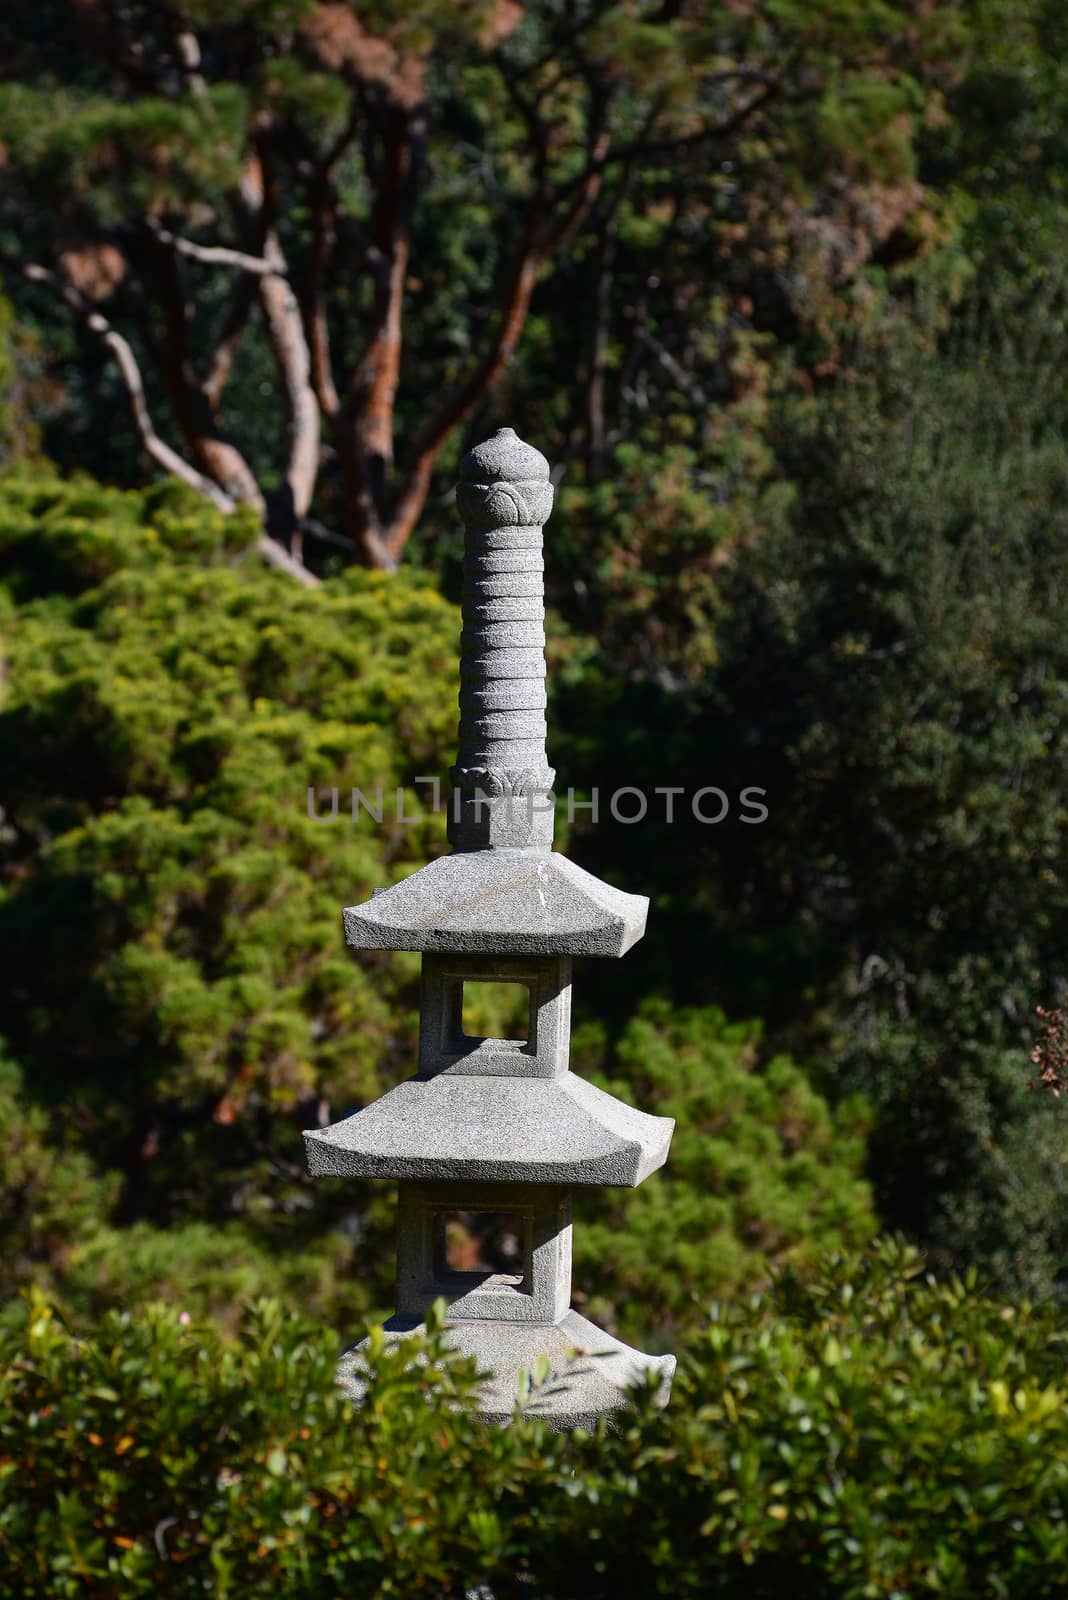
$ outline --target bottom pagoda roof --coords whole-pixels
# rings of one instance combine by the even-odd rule
[[[548,1376],[531,1390],[522,1414],[542,1421],[551,1429],[595,1428],[599,1419],[627,1405],[634,1389],[654,1373],[660,1381],[655,1404],[666,1405],[677,1361],[673,1355],[649,1356],[621,1342],[572,1309],[557,1324],[547,1325],[459,1320],[445,1323],[444,1343],[462,1355],[474,1357],[482,1377],[478,1393],[478,1413],[486,1422],[507,1423],[515,1417],[521,1371],[529,1375],[541,1358],[549,1364]],[[363,1403],[369,1385],[365,1341],[343,1353],[336,1372],[341,1386],[358,1405]],[[391,1344],[425,1333],[425,1323],[394,1316],[382,1329]]]
[[[666,1161],[674,1120],[642,1113],[573,1074],[547,1079],[444,1074],[407,1080],[364,1109],[339,1122],[304,1134],[310,1173],[316,1176],[375,1177],[420,1181],[524,1182],[635,1187]]]

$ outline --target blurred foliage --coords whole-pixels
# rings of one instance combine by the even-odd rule
[[[346,1115],[414,1069],[418,956],[384,953],[351,959],[343,946],[339,912],[444,849],[444,816],[431,810],[429,784],[454,738],[457,614],[419,578],[352,572],[308,593],[256,564],[252,518],[216,514],[176,485],[125,493],[40,468],[12,470],[3,480],[0,539],[8,682],[0,713],[0,760],[9,774],[1,849],[0,930],[6,977],[0,1029],[22,1071],[4,1067],[3,1288],[35,1280],[84,1310],[164,1297],[230,1325],[253,1294],[277,1292],[341,1323],[389,1306],[393,1251],[389,1187],[308,1179],[299,1130]],[[692,1301],[764,1280],[770,1262],[805,1254],[807,1236],[854,1243],[872,1231],[863,1181],[863,1118],[847,1108],[833,1116],[789,1061],[759,1065],[755,1028],[726,1029],[720,1014],[695,1012],[671,1023],[657,1011],[589,1059],[640,1105],[660,1105],[679,1120],[677,1182],[636,1198],[633,1240],[608,1243],[619,1220],[607,1205],[580,1258],[607,1319],[664,1333]],[[474,986],[471,1026],[507,1030],[513,986]],[[719,1100],[735,1107],[737,1126],[713,1139],[701,1133]],[[382,824],[349,810],[352,789],[382,797]],[[671,1270],[654,1238],[673,1209]],[[620,1300],[607,1299],[618,1267]]]
[[[90,312],[107,315],[138,355],[156,428],[222,483],[210,446],[226,437],[269,500],[284,479],[286,414],[268,330],[235,269],[173,244],[262,251],[264,228],[275,228],[304,317],[331,345],[331,384],[315,380],[325,433],[307,549],[319,567],[338,559],[335,545],[311,542],[318,524],[353,533],[361,514],[345,465],[350,456],[388,523],[440,397],[458,394],[513,314],[523,338],[489,389],[480,381],[447,423],[415,555],[451,569],[451,523],[438,512],[461,448],[510,415],[570,472],[577,491],[596,491],[621,446],[632,483],[647,474],[670,489],[678,510],[644,541],[625,535],[612,553],[609,498],[594,493],[592,515],[617,602],[642,554],[668,579],[673,524],[696,559],[688,603],[656,617],[636,594],[632,620],[661,638],[678,610],[690,635],[704,614],[695,596],[736,494],[760,496],[739,481],[760,450],[761,411],[770,367],[795,348],[806,366],[833,363],[833,325],[850,282],[881,256],[903,276],[949,239],[964,207],[952,184],[924,187],[922,155],[1001,12],[978,19],[969,0],[930,6],[911,0],[810,0],[804,6],[549,0],[537,5],[441,0],[401,6],[303,0],[277,4],[39,0],[31,15],[0,19],[0,116],[6,133],[0,181],[0,254],[22,317],[39,329],[70,403],[46,417],[48,449],[62,462],[136,482],[144,463],[110,360],[93,337]],[[373,421],[363,402],[390,270],[401,285],[395,311],[400,370],[373,416],[389,444],[359,443]],[[508,299],[521,241],[543,229],[529,311]],[[233,369],[220,404],[214,355],[232,335]],[[590,583],[580,539],[559,580]],[[572,227],[562,224],[587,179],[592,187]],[[262,182],[271,202],[256,222],[251,194]],[[116,418],[106,439],[93,422],[103,410]],[[629,633],[626,601],[615,614],[620,639]]]
[[[876,1111],[872,1169],[884,1217],[928,1242],[938,1263],[975,1261],[1032,1294],[1061,1288],[1068,1232],[1065,1133],[1054,1108],[1026,1091],[1036,1005],[1064,997],[1068,940],[1068,661],[1064,634],[1068,393],[1050,341],[1067,316],[1064,277],[1051,271],[1041,295],[1007,293],[935,342],[922,315],[864,359],[863,376],[810,416],[788,447],[804,482],[795,532],[756,543],[736,570],[721,638],[723,666],[704,728],[714,745],[727,742],[748,780],[767,786],[772,816],[745,864],[725,860],[724,891],[752,905],[753,923],[794,920],[834,956],[813,1021],[825,1043],[816,1047],[842,1089],[863,1089]]]
[[[802,1265],[821,1252],[863,1243],[875,1231],[870,1196],[862,1177],[868,1120],[862,1103],[845,1101],[833,1113],[788,1056],[762,1060],[760,1025],[729,1024],[718,1009],[684,1009],[649,1000],[618,1038],[606,1064],[604,1030],[590,1023],[574,1038],[573,1068],[631,1104],[677,1119],[668,1165],[638,1190],[578,1191],[575,1197],[576,1302],[584,1313],[641,1342],[652,1336],[666,1349],[713,1299],[758,1286],[774,1266]]]
[[[922,1277],[915,1253],[886,1242],[864,1257],[832,1258],[803,1279],[784,1273],[769,1294],[718,1312],[689,1338],[666,1413],[642,1397],[615,1434],[559,1436],[532,1422],[486,1429],[472,1418],[472,1367],[446,1351],[435,1315],[426,1338],[392,1347],[372,1332],[366,1399],[356,1415],[334,1387],[332,1342],[268,1301],[249,1310],[235,1343],[162,1307],[107,1315],[91,1334],[70,1329],[42,1297],[3,1338],[0,1389],[0,1593],[20,1600],[202,1595],[283,1597],[461,1595],[485,1583],[500,1600],[536,1593],[552,1600],[604,1599],[621,1594],[853,1600],[879,1593],[1052,1600],[1062,1592],[1067,1546],[1068,1406],[1061,1331],[1050,1314],[984,1297],[972,1278],[937,1285]]]
[[[604,825],[577,835],[591,868],[641,882],[656,897],[660,915],[631,961],[636,988],[661,988],[680,1003],[718,998],[730,1015],[762,1015],[770,1043],[817,1067],[817,1085],[832,1098],[863,1092],[874,1114],[870,1169],[882,1218],[924,1242],[939,1268],[975,1261],[1028,1294],[1061,1293],[1068,1232],[1068,1146],[1058,1107],[1027,1091],[1037,1007],[1063,1004],[1068,942],[1068,662],[1064,635],[1068,395],[1056,348],[1068,309],[1063,273],[1048,264],[1040,293],[1002,281],[966,302],[947,325],[938,305],[868,328],[842,350],[849,372],[830,392],[777,406],[774,447],[792,495],[785,516],[745,537],[720,573],[714,664],[688,693],[615,674],[603,660],[560,679],[557,759],[564,770],[602,785],[717,784],[736,802],[720,826],[701,826],[684,800],[670,826],[658,801],[642,828]],[[748,825],[735,799],[749,785],[764,791],[767,821]],[[595,731],[626,719],[626,735],[614,746]]]
[[[300,596],[246,553],[252,519],[220,516],[174,484],[129,495],[39,469],[8,474],[0,514],[0,570],[9,618],[0,744],[7,781],[0,930],[6,965],[3,1031],[24,1071],[24,1093],[51,1116],[52,1135],[73,1164],[53,1163],[63,1184],[80,1182],[84,1161],[123,1180],[112,1220],[139,1225],[105,1241],[81,1238],[76,1210],[64,1226],[59,1199],[24,1202],[56,1214],[32,1227],[80,1291],[113,1300],[139,1290],[176,1293],[224,1312],[236,1287],[259,1289],[289,1274],[342,1279],[338,1292],[364,1302],[386,1252],[378,1250],[359,1284],[348,1275],[358,1233],[351,1192],[311,1218],[299,1130],[373,1097],[406,1066],[414,1044],[417,957],[348,961],[338,913],[443,848],[443,822],[412,777],[435,770],[453,731],[456,622],[452,609],[418,581],[355,573],[327,589]],[[372,796],[384,788],[383,825],[348,814],[352,787]],[[37,1111],[19,1136],[44,1142]],[[409,818],[398,822],[397,789]]]

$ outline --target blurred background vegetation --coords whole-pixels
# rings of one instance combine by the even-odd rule
[[[391,1306],[392,1197],[387,1186],[308,1182],[299,1130],[358,1108],[412,1069],[418,958],[344,954],[338,912],[445,849],[443,818],[350,822],[349,788],[404,790],[412,814],[453,757],[461,536],[450,496],[458,454],[498,425],[512,424],[553,462],[558,502],[548,528],[551,754],[563,786],[765,789],[766,822],[665,820],[659,801],[638,826],[579,813],[565,840],[575,860],[653,901],[648,934],[620,972],[590,962],[576,977],[575,1068],[679,1122],[671,1165],[638,1193],[579,1197],[575,1303],[627,1336],[664,1349],[703,1324],[708,1306],[892,1229],[914,1241],[938,1275],[977,1269],[991,1296],[1064,1304],[1068,1255],[1068,1134],[1058,1104],[1028,1091],[1038,1008],[1063,1004],[1068,970],[1068,456],[1068,205],[1068,12],[1050,0],[619,0],[152,0],[17,0],[0,19],[0,624],[2,631],[0,882],[0,1273],[8,1322],[30,1284],[82,1322],[154,1299],[232,1332],[252,1297],[273,1293],[348,1336]],[[343,795],[336,822],[308,816],[308,786]]]

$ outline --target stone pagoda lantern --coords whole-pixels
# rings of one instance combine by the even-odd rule
[[[446,1339],[485,1371],[480,1410],[487,1420],[507,1421],[514,1413],[520,1371],[549,1370],[526,1409],[558,1428],[587,1426],[626,1403],[626,1388],[653,1371],[665,1402],[676,1360],[650,1357],[626,1346],[571,1309],[572,1193],[596,1185],[636,1187],[665,1162],[674,1122],[633,1109],[568,1071],[572,957],[619,958],[643,935],[648,901],[611,887],[553,851],[553,770],[547,766],[542,531],[554,502],[547,461],[509,429],[501,429],[462,460],[456,501],[466,526],[458,757],[449,820],[451,852],[343,914],[347,943],[353,948],[423,952],[418,1065],[414,1075],[353,1116],[304,1136],[312,1175],[395,1179],[399,1185],[396,1311],[385,1332],[399,1338],[420,1330],[428,1307],[440,1296],[448,1303]],[[528,1018],[525,1039],[471,1037],[463,1031],[464,986],[487,981],[521,986]],[[449,1219],[457,1213],[507,1219],[516,1258],[505,1263],[449,1261]],[[343,1356],[338,1377],[359,1396],[359,1345]]]

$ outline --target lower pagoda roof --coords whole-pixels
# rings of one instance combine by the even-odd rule
[[[364,1109],[339,1122],[304,1134],[309,1170],[315,1176],[376,1177],[418,1181],[524,1182],[635,1187],[666,1161],[674,1120],[642,1113],[570,1072],[555,1078],[481,1077],[446,1074],[407,1080]]]
[[[644,934],[648,898],[629,894],[601,881],[557,852],[516,849],[489,849],[454,853],[434,860],[391,888],[374,892],[371,899],[344,911],[345,939],[351,948],[466,953],[510,953],[620,957]]]

